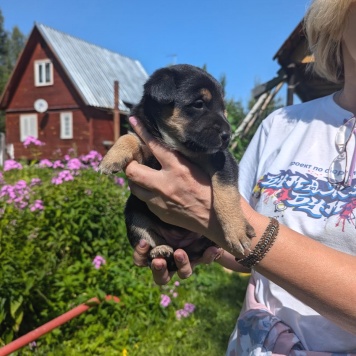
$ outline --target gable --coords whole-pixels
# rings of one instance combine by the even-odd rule
[[[0,102],[0,107],[5,108],[15,86],[25,67],[24,60],[30,53],[36,41],[36,34],[39,34],[46,43],[81,98],[86,105],[98,108],[108,109],[112,109],[114,105],[114,81],[119,80],[119,108],[121,112],[129,113],[129,107],[139,102],[143,91],[143,85],[147,79],[148,75],[139,61],[129,58],[61,32],[41,24],[36,24],[31,34],[18,63],[15,68],[13,73],[5,90]]]

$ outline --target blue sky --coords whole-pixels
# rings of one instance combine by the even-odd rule
[[[206,64],[209,72],[218,79],[224,73],[227,79],[227,97],[242,101],[246,105],[255,84],[267,81],[274,77],[279,68],[273,57],[304,15],[310,0],[126,0],[1,0],[0,6],[5,22],[5,29],[9,31],[16,24],[25,35],[29,34],[35,22],[39,22],[79,38],[140,61],[149,75],[156,69],[174,63],[187,63],[199,66]]]

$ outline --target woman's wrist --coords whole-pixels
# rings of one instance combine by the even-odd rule
[[[277,237],[279,230],[279,222],[274,218],[270,218],[270,222],[260,239],[253,249],[248,255],[241,258],[236,257],[236,261],[240,264],[249,269],[250,269],[260,263],[272,247]]]
[[[262,237],[266,232],[270,223],[270,219],[267,217],[258,213],[243,199],[241,199],[241,206],[244,213],[245,218],[248,222],[255,230],[256,236],[249,241],[251,241],[251,245],[249,249],[246,249],[244,254],[239,254],[234,257],[238,260],[246,258],[256,247],[256,246],[260,241]]]

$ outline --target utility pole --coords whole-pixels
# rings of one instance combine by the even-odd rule
[[[119,83],[116,79],[116,81],[114,81],[114,107],[113,111],[114,131],[114,141],[115,143],[118,139],[120,135],[120,121],[119,102]]]

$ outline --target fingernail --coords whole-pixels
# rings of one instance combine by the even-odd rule
[[[184,256],[181,254],[177,254],[175,257],[176,261],[179,262],[183,262],[184,260]]]
[[[139,242],[139,246],[142,248],[146,247],[147,246],[147,242],[145,240],[141,239]]]
[[[131,116],[130,118],[129,116],[129,121],[131,125],[132,127],[133,125],[133,127],[137,125],[137,119],[135,117]]]
[[[162,270],[163,266],[163,264],[161,263],[157,263],[159,264],[155,264],[153,265],[154,269],[158,271]]]

